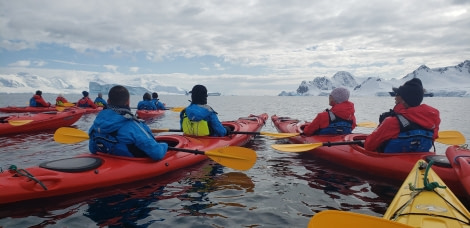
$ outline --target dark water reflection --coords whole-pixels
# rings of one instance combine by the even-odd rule
[[[270,144],[285,143],[285,140],[274,140],[264,137],[257,137],[245,146],[257,151],[258,159],[254,167],[248,171],[240,172],[213,163],[209,161],[152,179],[71,195],[7,205],[0,205],[0,227],[260,227],[305,227],[313,214],[326,209],[337,209],[379,216],[385,212],[397,189],[402,184],[383,180],[372,175],[353,171],[319,159],[304,153],[282,153],[271,149]],[[46,161],[69,157],[88,152],[87,142],[70,145],[57,144],[53,139],[53,130],[37,133],[14,135],[0,138],[0,167],[4,170],[11,164],[24,168]],[[240,116],[265,112],[271,115],[289,116],[303,120],[311,120],[312,114],[325,108],[326,102],[323,97],[308,98],[296,97],[292,98],[280,97],[250,97],[248,103],[245,97],[210,97],[209,101],[220,114],[220,120],[232,120]],[[366,107],[374,99],[374,110],[387,110],[393,101],[383,98],[355,98],[358,121],[376,120],[378,115],[360,107]],[[149,123],[152,128],[179,128],[178,113],[167,112],[164,116]],[[443,129],[455,129],[461,131],[468,137],[470,131],[469,127],[461,129],[461,117],[454,113],[443,113]],[[187,104],[187,96],[160,96],[170,106],[183,106]],[[74,126],[87,131],[95,117],[94,113],[83,117]],[[458,105],[455,100],[442,99],[442,106],[452,106],[456,110],[469,108],[464,105]],[[275,132],[270,119],[262,131]],[[372,131],[369,129],[356,129],[363,132]],[[441,99],[434,99],[436,107]],[[135,104],[141,96],[134,98]]]

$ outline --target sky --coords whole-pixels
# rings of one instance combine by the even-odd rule
[[[204,84],[210,92],[220,92],[226,95],[276,95],[283,91],[295,91],[303,80],[309,81],[322,76],[332,77],[337,71],[346,71],[357,77],[401,78],[424,64],[431,68],[454,66],[470,58],[470,0],[431,0],[427,1],[407,0],[369,0],[353,1],[349,0],[287,1],[221,1],[185,0],[177,1],[143,0],[136,1],[120,0],[98,1],[80,0],[24,0],[18,1],[0,0],[0,74],[11,74],[22,72],[37,74],[71,75],[83,72],[132,78],[141,75],[153,75],[161,79],[162,85],[172,85],[189,90],[194,84]]]

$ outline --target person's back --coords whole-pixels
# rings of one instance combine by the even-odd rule
[[[425,104],[421,104],[424,92],[421,82],[417,77],[408,81],[403,85],[398,88],[392,88],[396,93],[395,101],[396,105],[392,111],[382,114],[379,119],[380,125],[366,139],[364,145],[366,150],[389,153],[406,152],[425,152],[430,150],[434,141],[438,136],[438,132],[440,123],[439,110]]]
[[[29,106],[34,107],[50,107],[51,105],[50,103],[45,101],[42,96],[42,91],[38,90],[37,90],[35,94],[31,99],[30,97]]]
[[[137,108],[139,110],[157,110],[157,108],[155,104],[151,99],[151,95],[149,93],[145,93],[143,96],[143,100],[138,103]]]
[[[158,97],[158,93],[154,92],[153,94],[152,92],[152,102],[154,102],[156,106],[157,110],[166,110],[165,104],[160,101],[159,101]]]
[[[95,105],[97,105],[97,107],[103,107],[105,110],[107,107],[107,102],[102,98],[102,94],[103,93],[99,92],[97,97],[96,97],[94,101]]]
[[[76,106],[79,107],[85,108],[90,107],[94,109],[98,108],[97,107],[95,103],[88,97],[89,95],[89,93],[87,91],[83,91],[82,93],[83,97],[77,102]]]
[[[331,109],[318,113],[316,117],[307,125],[303,129],[303,135],[307,136],[316,135],[327,135],[346,134],[350,134],[356,126],[355,109],[353,103],[349,101],[349,91],[345,88],[335,88],[331,93],[329,97],[329,103],[332,107]]]
[[[163,158],[168,148],[167,143],[158,143],[155,139],[149,127],[144,123],[138,120],[131,112],[129,107],[130,97],[128,90],[122,86],[115,86],[109,91],[108,100],[108,108],[100,112],[95,119],[89,131],[90,138],[89,145],[90,152],[94,154],[99,152],[128,157],[149,157],[155,160],[159,160]]]
[[[64,106],[64,104],[69,103],[68,101],[65,97],[64,98],[62,94],[59,94],[56,99],[56,106]]]
[[[180,114],[180,124],[181,128],[185,134],[199,136],[225,136],[230,134],[230,127],[224,127],[218,118],[217,114],[207,103],[207,89],[201,85],[197,85],[192,88],[191,94],[191,104],[183,110]]]

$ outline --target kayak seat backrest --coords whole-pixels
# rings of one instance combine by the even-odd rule
[[[82,172],[92,170],[98,168],[103,162],[101,158],[97,157],[73,157],[75,158],[70,158],[62,159],[51,161],[44,162],[39,165],[39,167],[56,171],[73,173],[78,172]]]
[[[430,161],[434,161],[433,166],[438,166],[448,168],[452,168],[452,166],[450,162],[446,156],[444,155],[429,155],[425,157],[425,160],[428,164]]]

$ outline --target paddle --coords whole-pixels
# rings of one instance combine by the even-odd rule
[[[180,112],[186,107],[169,107],[163,110],[169,110],[175,112]],[[137,107],[131,107],[131,109],[137,109]]]
[[[285,152],[304,152],[312,150],[321,146],[330,146],[341,145],[358,144],[363,143],[363,141],[360,140],[356,141],[334,142],[323,142],[303,144],[274,144],[270,146],[277,150]],[[466,140],[464,136],[460,132],[456,131],[439,131],[439,138],[436,139],[436,141],[444,144],[455,145],[464,144]]]
[[[370,121],[365,121],[367,122],[362,122],[355,124],[359,127],[361,127],[374,128],[378,126],[378,124],[374,122]]]
[[[382,218],[368,215],[350,212],[345,211],[331,210],[326,210],[318,213],[313,216],[308,224],[308,228],[344,227],[353,228],[373,227],[388,228],[411,228],[411,226]]]
[[[9,120],[8,123],[13,126],[19,126],[27,124],[33,121],[34,120]]]
[[[275,138],[281,139],[282,138],[287,138],[297,136],[301,134],[297,133],[283,133],[263,132],[257,132],[237,131],[232,131],[229,133],[234,134],[241,134],[258,135],[262,135],[269,136]],[[182,130],[176,129],[151,129],[153,133],[170,132],[182,132]]]
[[[197,154],[206,155],[212,160],[222,165],[233,169],[242,170],[248,170],[255,164],[257,156],[255,151],[248,148],[241,147],[237,146],[227,146],[206,151],[202,151],[198,150],[181,148],[172,147],[168,147],[168,150],[170,150],[190,153]],[[55,131],[54,136],[54,140],[57,142],[67,144],[72,144],[84,141],[89,139],[88,133],[78,129],[67,127],[61,127]]]

